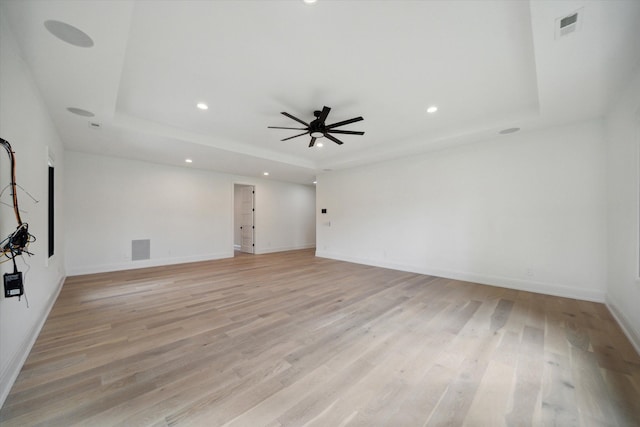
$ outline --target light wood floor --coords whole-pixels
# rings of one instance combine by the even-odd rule
[[[317,258],[307,250],[132,271],[72,277],[68,279],[0,415],[1,425],[98,426],[227,426],[503,426],[640,426],[640,358],[603,305]]]

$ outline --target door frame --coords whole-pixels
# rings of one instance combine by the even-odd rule
[[[255,231],[256,215],[256,211],[255,207],[256,203],[255,193],[256,189],[256,184],[247,182],[239,181],[232,181],[232,189],[231,193],[232,197],[231,210],[232,210],[231,223],[231,237],[232,237],[231,241],[232,253],[240,250],[236,248],[235,241],[235,237],[236,227],[239,227],[239,224],[236,224],[236,203],[235,194],[236,186],[243,187],[254,187],[253,200],[253,223],[254,227],[253,234],[253,254],[257,253],[256,252],[256,235]],[[241,241],[240,244],[241,247]]]

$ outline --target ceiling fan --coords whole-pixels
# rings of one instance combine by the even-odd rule
[[[313,147],[317,139],[325,137],[339,145],[344,143],[330,134],[339,134],[362,135],[365,133],[360,131],[339,130],[334,128],[363,120],[362,116],[327,125],[325,123],[331,108],[324,106],[322,111],[315,110],[313,115],[317,118],[308,123],[286,112],[280,113],[306,126],[305,128],[280,127],[274,126],[269,126],[268,128],[280,129],[303,130],[306,132],[280,140],[284,141],[308,134],[311,136],[309,147]]]

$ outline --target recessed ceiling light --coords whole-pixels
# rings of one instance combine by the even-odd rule
[[[499,131],[499,134],[506,135],[504,134],[509,134],[517,132],[521,129],[517,127],[513,127],[515,128],[509,128]]]
[[[304,2],[304,3],[308,4],[312,4],[316,3],[317,0],[303,0]]]
[[[206,110],[208,109],[208,105],[205,103],[201,102],[197,104],[197,108],[201,109],[202,110]]]
[[[435,111],[438,111],[438,107],[436,106],[431,106],[427,108],[427,113],[431,113],[430,114],[437,112]]]
[[[314,179],[313,184],[317,184],[317,180],[316,182]]]
[[[186,161],[184,162],[188,163],[192,163],[193,161],[192,159],[188,158],[184,160]]]
[[[79,115],[85,117],[93,117],[96,115],[95,114],[87,110],[82,109],[73,107],[68,107],[67,110],[68,111],[74,114]]]
[[[269,172],[264,172],[263,174],[264,176],[268,176],[269,174]]]
[[[323,148],[323,144],[322,142],[318,142],[316,145],[316,146],[321,148],[322,146]]]
[[[48,20],[43,23],[44,25],[49,32],[60,40],[78,47],[92,47],[94,44],[93,40],[85,33],[81,30],[73,26],[66,23],[54,20]]]

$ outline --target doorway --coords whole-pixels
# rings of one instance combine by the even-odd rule
[[[248,253],[253,254],[255,250],[255,243],[254,239],[255,233],[254,219],[255,211],[255,187],[251,185],[234,184],[234,252]]]

